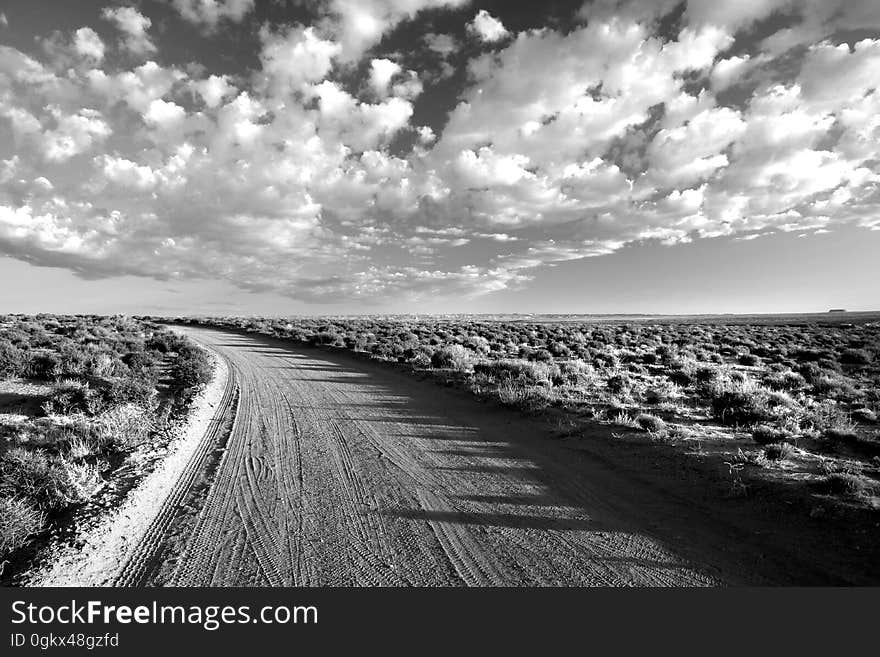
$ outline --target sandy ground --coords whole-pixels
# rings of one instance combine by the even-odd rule
[[[418,380],[412,373],[338,350],[316,349],[255,334],[188,327],[179,329],[226,358],[239,393],[236,418],[211,484],[191,526],[172,537],[178,544],[164,576],[152,584],[235,586],[298,585],[556,586],[561,585],[640,586],[876,584],[880,581],[877,516],[814,517],[774,486],[752,489],[748,496],[731,498],[718,492],[729,487],[723,473],[669,449],[622,443],[611,428],[591,423],[572,433],[554,431],[551,417],[529,416],[476,400],[469,392]]]
[[[555,437],[547,421],[478,401],[468,393],[422,381],[386,365],[253,334],[189,327],[179,329],[218,355],[218,376],[197,402],[186,431],[162,466],[132,491],[121,508],[84,537],[84,549],[61,549],[50,567],[31,576],[30,585],[327,586],[569,586],[694,586],[742,584],[863,584],[879,582],[876,524],[840,525],[802,515],[777,495],[721,500],[712,486],[714,474],[688,468],[681,458],[623,443],[598,424],[568,438]],[[206,466],[209,443],[222,457]]]
[[[105,514],[97,524],[90,527],[67,544],[49,547],[53,553],[41,561],[47,565],[28,574],[22,584],[28,586],[106,586],[112,584],[120,571],[138,546],[190,462],[197,454],[200,443],[215,414],[215,410],[223,397],[228,378],[228,369],[224,361],[214,355],[215,375],[211,383],[197,395],[190,410],[188,420],[180,429],[180,434],[172,439],[166,458],[130,492],[119,507]],[[72,545],[82,545],[75,549]]]
[[[690,562],[646,533],[614,504],[626,491],[627,483],[595,467],[585,470],[550,450],[544,433],[536,435],[537,426],[501,409],[493,411],[480,404],[378,367],[314,350],[297,349],[260,337],[187,327],[184,333],[225,356],[241,389],[237,416],[212,486],[169,584],[189,586],[368,586],[603,585],[607,586],[708,585],[719,583],[710,566]]]

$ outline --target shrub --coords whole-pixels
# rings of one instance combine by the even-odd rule
[[[651,405],[656,405],[661,403],[667,399],[669,394],[667,390],[662,388],[656,387],[652,388],[649,388],[644,392],[643,397],[644,402]]]
[[[773,372],[766,375],[762,381],[763,385],[773,390],[796,390],[804,386],[806,382],[803,376],[793,371],[783,371],[781,372]]]
[[[15,378],[25,376],[29,369],[29,358],[26,351],[17,347],[7,340],[0,340],[0,379]]]
[[[4,454],[0,462],[0,496],[13,497],[26,497],[42,508],[56,508],[64,506],[67,499],[67,477],[64,470],[55,459],[51,459],[41,451],[14,447]]]
[[[431,365],[431,356],[424,352],[420,351],[413,356],[410,361],[413,366],[420,369],[428,369]]]
[[[666,423],[659,417],[646,413],[642,413],[635,418],[635,421],[643,430],[656,433],[666,429]]]
[[[675,370],[669,373],[668,377],[671,382],[677,385],[684,387],[691,385],[694,381],[694,370],[689,370],[681,369],[679,370]]]
[[[579,359],[571,361],[566,361],[559,364],[560,373],[565,382],[574,386],[590,383],[595,378],[595,373],[591,365]]]
[[[477,363],[473,368],[475,375],[483,375],[493,380],[499,381],[518,380],[527,385],[548,385],[557,381],[562,381],[561,369],[554,364],[520,361],[514,361],[500,361]]]
[[[500,402],[507,406],[529,412],[533,412],[547,407],[553,401],[547,387],[529,385],[520,380],[505,380],[500,383],[496,393]]]
[[[810,407],[807,411],[804,420],[812,425],[814,429],[819,431],[826,435],[843,434],[847,435],[854,434],[856,427],[849,415],[834,401],[824,401]]]
[[[858,392],[849,381],[842,376],[837,374],[824,375],[814,379],[812,384],[815,393],[826,396],[851,399],[858,396]]]
[[[175,334],[167,331],[162,331],[153,334],[150,338],[145,341],[144,346],[146,350],[155,351],[162,354],[170,352],[174,350]]]
[[[871,353],[864,349],[845,349],[841,355],[839,362],[852,365],[867,365],[871,363],[873,359]]]
[[[156,393],[155,387],[156,383],[153,378],[142,378],[138,379],[129,377],[111,379],[106,382],[102,391],[104,399],[109,406],[115,406],[130,403],[134,403],[148,408],[153,405]],[[172,377],[176,380],[183,375],[179,372],[172,371]],[[189,387],[187,384],[180,387]]]
[[[794,447],[787,443],[772,443],[765,446],[763,452],[766,459],[773,461],[784,460],[790,458],[794,455]]]
[[[539,349],[531,354],[530,359],[539,362],[552,362],[554,359],[552,353],[546,349]]]
[[[697,367],[694,373],[694,377],[697,382],[704,385],[709,385],[716,381],[720,376],[721,372],[720,368],[708,366]]]
[[[632,381],[628,375],[624,373],[620,373],[607,378],[606,385],[610,392],[616,395],[627,394],[631,389],[632,385]]]
[[[68,379],[55,384],[48,400],[44,403],[43,408],[47,414],[55,414],[68,415],[76,413],[85,413],[92,414],[98,411],[102,404],[98,391],[91,389],[87,383]]]
[[[869,423],[876,423],[878,420],[877,414],[871,410],[867,408],[861,408],[855,409],[852,413],[852,417],[857,420],[862,422]]]
[[[136,351],[130,352],[123,357],[121,362],[134,372],[144,373],[151,377],[154,375],[154,371],[158,364],[158,360],[150,351]],[[110,377],[119,369],[113,359],[105,354],[100,354],[93,359],[94,363],[92,367],[94,376],[103,377]]]
[[[185,344],[180,346],[170,373],[175,386],[180,389],[187,389],[207,384],[212,379],[213,371],[210,359],[205,351],[192,344]]]
[[[820,483],[820,488],[825,492],[832,494],[854,496],[865,494],[869,489],[867,482],[860,476],[850,473],[832,473],[824,478]]]
[[[155,415],[148,409],[135,404],[124,404],[104,412],[92,421],[87,430],[86,437],[101,446],[113,445],[120,448],[131,448],[143,443],[149,436],[155,425]]]
[[[751,380],[739,381],[731,376],[731,379],[720,382],[711,388],[709,392],[710,403],[713,415],[724,424],[733,425],[746,425],[768,420],[774,417],[767,400],[766,391],[757,387]]]
[[[787,431],[764,424],[756,427],[752,432],[752,437],[755,442],[760,445],[766,445],[785,442],[791,439],[791,435]]]
[[[440,369],[453,369],[459,371],[466,371],[470,366],[472,359],[472,352],[461,345],[455,344],[443,347],[432,354],[431,359],[431,363],[432,367]]]
[[[22,498],[0,497],[0,559],[2,559],[20,547],[26,544],[30,537],[42,530],[45,522],[43,513],[31,503]]]
[[[31,356],[26,376],[39,379],[50,380],[55,379],[61,372],[61,362],[59,356],[53,352],[49,351],[40,351],[35,353]]]
[[[759,357],[753,354],[741,354],[738,359],[739,364],[745,366],[755,366],[760,365],[761,361]]]

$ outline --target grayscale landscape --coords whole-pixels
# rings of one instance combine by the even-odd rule
[[[0,6],[0,467],[0,584],[13,587],[571,587],[880,585],[880,120],[880,5],[870,0],[715,2],[707,0],[563,0],[547,3],[456,0],[8,0]]]

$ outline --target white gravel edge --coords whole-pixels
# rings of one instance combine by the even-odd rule
[[[133,548],[137,545],[179,478],[203,437],[223,396],[228,378],[227,364],[213,352],[208,351],[214,363],[214,379],[195,397],[186,421],[170,444],[168,454],[156,468],[131,490],[118,508],[106,514],[97,525],[78,538],[85,543],[79,549],[66,546],[57,549],[57,553],[51,555],[51,562],[41,570],[29,573],[24,582],[25,586],[46,587],[91,587],[111,585],[119,571],[125,564]]]

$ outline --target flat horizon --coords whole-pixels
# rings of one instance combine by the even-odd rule
[[[778,0],[744,3],[562,0],[544,5],[496,0],[318,0],[309,3],[125,2],[6,1],[0,11],[0,280],[0,309],[175,314],[503,313],[527,308],[536,313],[691,314],[785,313],[880,308],[880,219],[877,215],[880,141],[874,117],[880,114],[880,11],[876,2],[812,3],[797,12]]]

